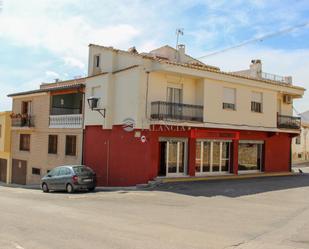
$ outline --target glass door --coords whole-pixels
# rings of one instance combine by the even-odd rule
[[[187,174],[187,142],[186,140],[172,139],[170,140],[164,141],[165,151],[165,162],[161,162],[161,163],[165,163],[166,172],[166,176],[183,176]]]
[[[227,141],[205,140],[198,140],[196,144],[196,175],[201,175],[221,173],[228,173],[230,169],[230,155],[231,141]]]

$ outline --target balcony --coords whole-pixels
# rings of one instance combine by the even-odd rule
[[[81,114],[73,114],[71,115],[50,115],[49,118],[49,128],[77,128],[81,129],[83,125],[83,115]]]
[[[263,72],[262,71],[261,76],[264,80],[265,79],[279,82],[288,84],[292,84],[292,78],[288,76],[282,76],[269,73]]]
[[[184,104],[174,103],[161,101],[151,102],[151,119],[158,120],[171,120],[186,121],[203,122],[203,106],[195,105]]]
[[[278,128],[289,129],[294,129],[299,130],[301,127],[301,118],[299,117],[288,116],[284,115],[279,115],[278,113],[277,120],[277,126]]]
[[[12,126],[13,127],[29,128],[33,128],[34,126],[34,116],[24,115],[20,115],[22,114],[18,115],[11,116]]]

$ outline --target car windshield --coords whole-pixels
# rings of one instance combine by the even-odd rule
[[[94,172],[89,168],[84,166],[74,166],[73,169],[76,175],[77,174],[92,173]]]

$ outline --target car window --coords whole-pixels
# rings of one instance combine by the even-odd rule
[[[66,168],[66,173],[64,174],[68,175],[71,175],[71,170],[68,168]]]
[[[94,173],[93,172],[90,168],[83,166],[74,166],[73,169],[76,175],[77,174],[90,173]]]
[[[58,175],[61,176],[63,176],[67,174],[67,168],[60,168],[60,171]]]
[[[52,170],[47,174],[50,176],[57,176],[59,173],[60,169],[58,168],[56,168]]]

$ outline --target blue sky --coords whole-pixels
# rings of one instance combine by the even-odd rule
[[[167,0],[163,1],[131,0],[108,1],[96,0],[32,0],[22,1],[16,0],[0,0],[0,111],[11,109],[11,100],[5,96],[9,93],[23,91],[37,88],[41,82],[52,82],[55,78],[66,79],[86,75],[87,63],[88,43],[94,43],[124,49],[135,45],[139,51],[147,51],[166,44],[174,46],[176,41],[175,32],[176,28],[184,28],[184,36],[180,37],[180,42],[185,44],[187,52],[195,57],[199,57],[213,51],[234,45],[265,34],[303,23],[309,22],[309,0],[286,1],[268,0],[235,0],[231,1],[221,0],[214,1],[184,0],[175,1]],[[217,66],[226,71],[241,70],[249,67],[251,59],[262,59],[264,71],[281,75],[292,75],[295,83],[305,87],[309,87],[309,25],[302,29],[213,56],[205,58],[204,62]],[[303,111],[309,109],[309,94],[307,92],[305,98],[295,102],[296,110]]]

